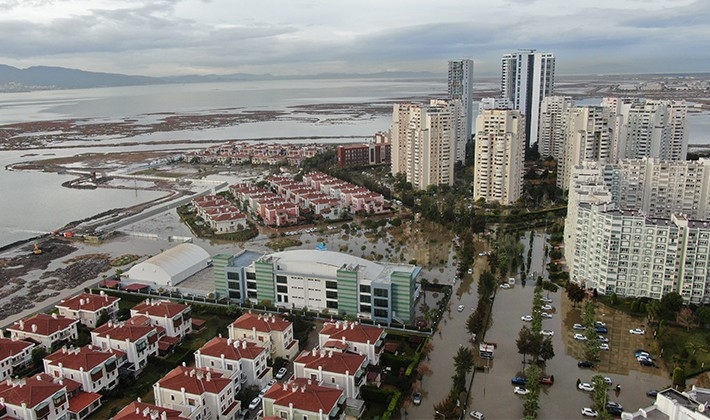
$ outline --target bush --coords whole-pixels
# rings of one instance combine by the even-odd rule
[[[375,386],[369,385],[361,387],[361,393],[363,400],[377,403],[386,404],[389,402],[394,393],[393,391],[382,389]]]

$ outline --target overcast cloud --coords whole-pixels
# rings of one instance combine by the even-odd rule
[[[476,74],[498,75],[500,55],[523,47],[556,54],[558,73],[700,72],[710,70],[710,55],[706,47],[710,34],[710,0],[409,0],[103,0],[0,0],[0,31],[3,35],[0,63],[21,67],[49,65],[100,71],[157,76],[191,74],[218,74],[233,73],[312,74],[322,72],[369,72],[396,70],[445,72],[447,59],[472,58],[476,63]]]

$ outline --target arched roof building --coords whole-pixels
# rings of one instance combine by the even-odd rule
[[[152,287],[174,287],[184,280],[201,270],[207,267],[211,261],[209,253],[200,247],[196,245],[188,243],[184,243],[176,246],[135,265],[126,273],[124,282],[129,284],[134,283],[143,283]]]

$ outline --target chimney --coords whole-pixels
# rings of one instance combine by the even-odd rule
[[[353,330],[354,330],[355,324],[354,322],[350,324],[350,329]]]
[[[314,358],[317,354],[317,351],[315,347],[312,350],[312,355]]]
[[[32,324],[31,327],[32,332],[35,333],[37,332],[37,326],[36,324]]]
[[[206,375],[206,380],[207,382],[211,381],[211,373],[208,371]]]
[[[24,321],[22,318],[19,322],[20,329],[23,330],[24,330]]]
[[[84,306],[85,305],[85,301],[82,297],[79,302],[80,304],[80,306]]]
[[[58,317],[57,318],[57,313],[52,313],[52,317],[53,319],[57,319]]]
[[[242,349],[246,349],[247,347],[247,342],[248,341],[244,340],[242,342]]]

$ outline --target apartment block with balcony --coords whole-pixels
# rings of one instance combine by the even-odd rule
[[[364,355],[370,365],[379,365],[379,357],[383,348],[386,335],[384,328],[366,325],[357,322],[339,321],[334,322],[325,322],[319,334],[319,346],[324,349],[335,349],[341,351]]]
[[[106,316],[106,319],[114,319],[118,311],[118,304],[120,298],[109,296],[102,291],[99,294],[83,293],[62,301],[54,306],[59,310],[59,315],[72,319],[78,319],[84,325],[90,328],[95,328],[98,324],[98,322],[102,316]]]
[[[130,310],[131,316],[143,315],[147,317],[151,320],[151,324],[164,328],[167,336],[182,339],[188,334],[192,332],[192,325],[191,308],[187,305],[182,304],[167,300],[148,299],[137,305]]]
[[[360,387],[365,383],[367,372],[368,358],[363,354],[350,353],[332,349],[321,349],[315,348],[310,351],[303,351],[294,361],[294,377],[310,379],[315,383],[328,387],[334,387],[344,390],[346,398],[358,398],[360,394]]]
[[[32,342],[16,339],[0,337],[0,382],[12,377],[15,372],[22,369],[31,363],[32,350],[36,346]]]
[[[126,353],[128,362],[125,367],[132,375],[137,376],[148,365],[148,356],[157,356],[159,352],[158,346],[160,335],[162,328],[156,326],[136,325],[125,322],[117,322],[109,321],[109,322],[95,329],[91,333],[91,337],[93,346],[105,350],[111,349],[121,351]]]
[[[245,313],[228,326],[229,338],[232,340],[245,340],[266,348],[269,352],[271,358],[281,357],[286,359],[291,360],[298,354],[298,341],[294,339],[293,330],[293,326],[291,322],[282,318],[267,314],[259,314]]]
[[[31,377],[0,382],[0,395],[4,408],[4,417],[27,420],[64,420],[68,418],[69,401],[67,393],[67,388],[64,384],[56,383],[50,378],[43,375],[36,375]]]
[[[345,419],[346,397],[342,389],[327,387],[315,384],[312,380],[304,378],[296,378],[287,382],[272,386],[264,395],[262,404],[265,417],[275,417],[284,419],[313,420],[341,420]]]
[[[55,377],[62,377],[79,382],[83,391],[92,392],[108,391],[118,386],[118,368],[127,361],[126,353],[116,350],[101,350],[90,345],[77,348],[63,348],[45,357],[43,361],[45,373]]]

